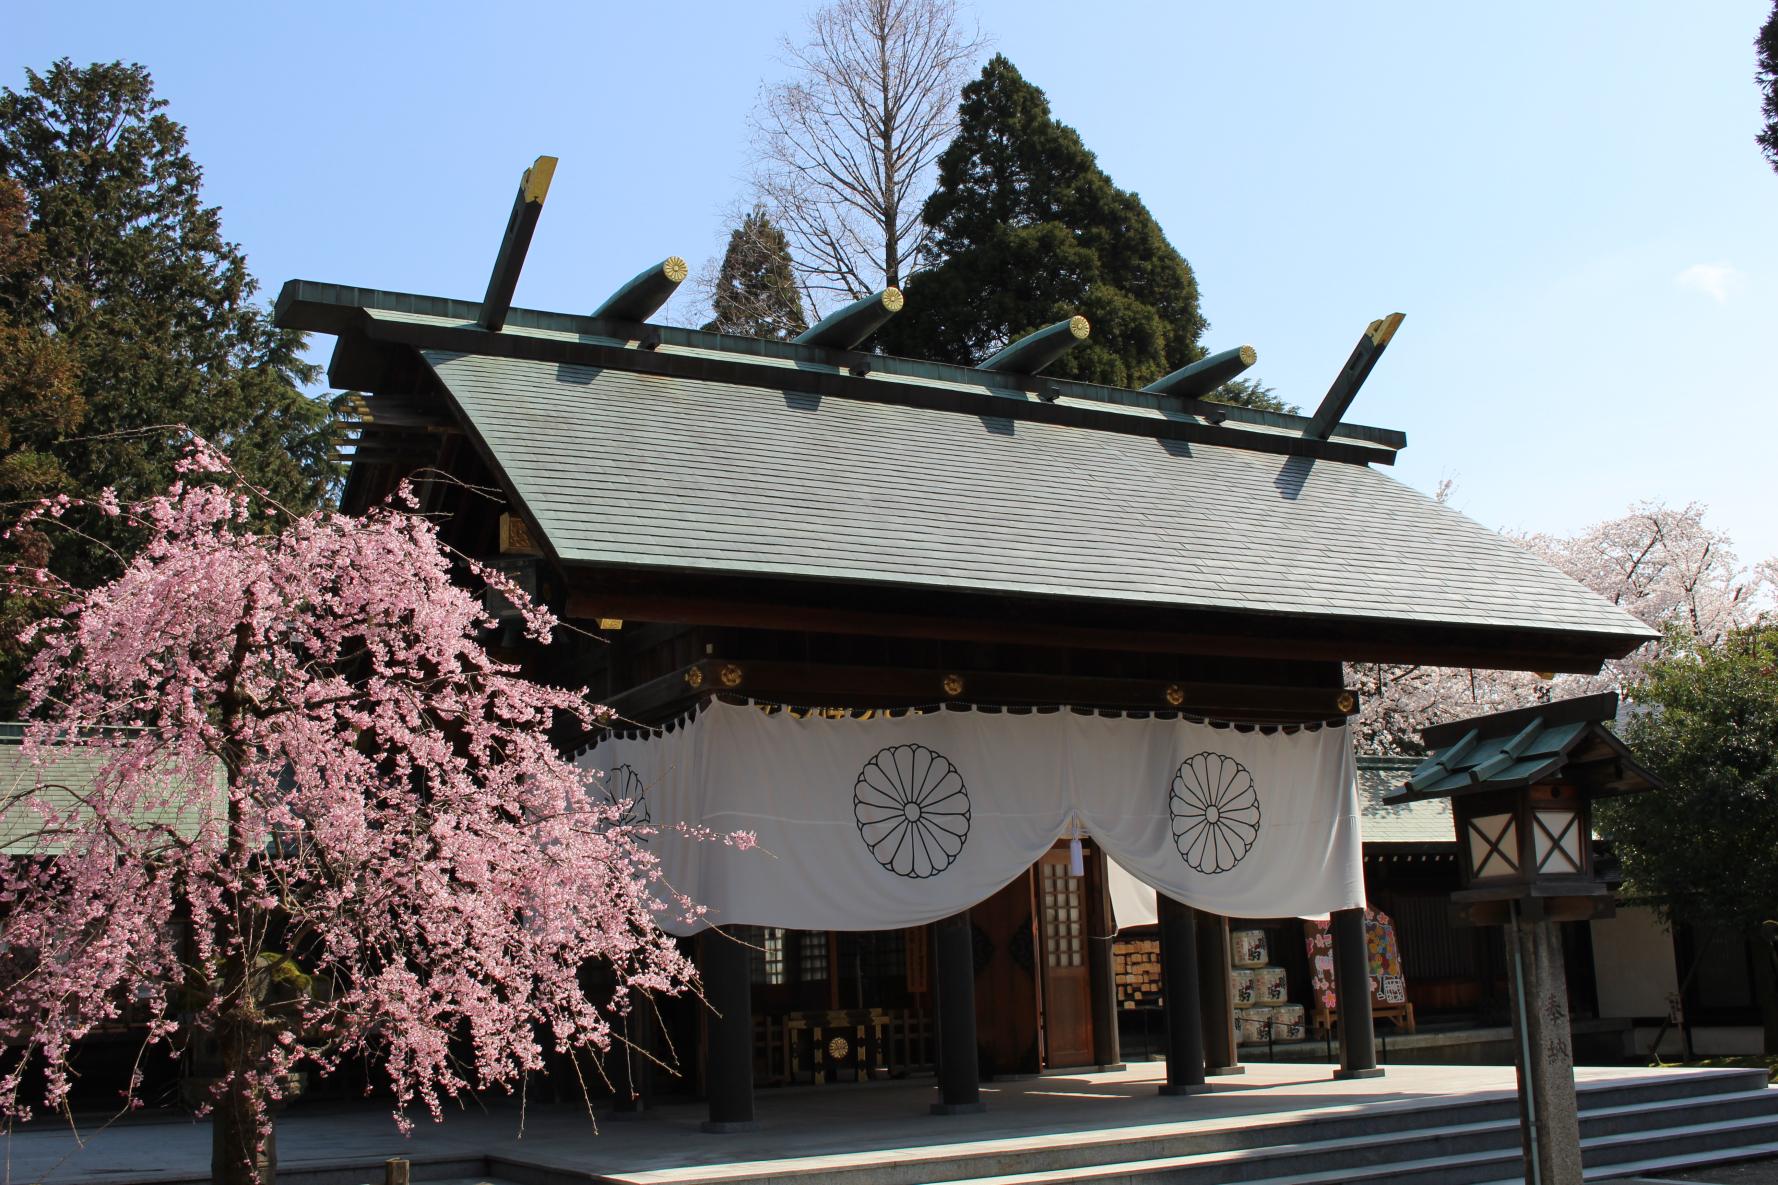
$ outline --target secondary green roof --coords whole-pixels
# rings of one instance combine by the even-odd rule
[[[1404,781],[1420,763],[1420,758],[1360,755],[1356,758],[1361,840],[1365,844],[1444,844],[1455,845],[1456,833],[1453,813],[1448,799],[1430,799],[1422,801],[1390,801],[1387,796]]]
[[[12,856],[42,854],[56,850],[54,832],[45,832],[45,819],[33,802],[41,802],[57,813],[77,811],[81,800],[104,771],[110,755],[101,749],[71,746],[58,750],[42,764],[34,764],[16,740],[0,740],[0,854]],[[187,838],[196,834],[205,812],[205,804],[188,801],[177,807],[171,805],[141,817],[142,827],[162,827]],[[225,782],[219,763],[215,783],[215,794],[221,795]],[[210,809],[216,809],[221,800],[213,797]]]
[[[1599,796],[1660,788],[1657,780],[1633,760],[1627,746],[1605,725],[1616,718],[1618,696],[1605,693],[1472,718],[1429,728],[1421,735],[1432,751],[1384,801],[1402,803],[1559,782],[1572,782]]]

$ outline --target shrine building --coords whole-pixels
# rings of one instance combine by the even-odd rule
[[[495,639],[540,679],[588,687],[621,718],[608,734],[563,739],[649,839],[670,881],[709,912],[660,920],[696,947],[709,1004],[671,1002],[629,1032],[636,1043],[671,1050],[718,1132],[752,1123],[755,1088],[936,1071],[936,1112],[979,1109],[981,1078],[1120,1063],[1110,901],[1114,873],[1158,891],[1168,1093],[1191,1094],[1235,1063],[1227,918],[1331,917],[1344,1075],[1374,1075],[1351,718],[1361,707],[1341,671],[1350,660],[1589,673],[1651,639],[1650,629],[1512,543],[1389,476],[1405,435],[1348,421],[1348,408],[1400,319],[1374,322],[1312,415],[1277,414],[1206,400],[1255,356],[1240,346],[1132,391],[1047,377],[1043,371],[1092,332],[1079,316],[1033,334],[970,367],[883,356],[867,344],[902,301],[891,289],[840,310],[792,342],[741,338],[650,322],[687,270],[671,258],[586,309],[544,313],[510,305],[554,161],[542,157],[524,180],[481,301],[291,280],[277,299],[277,324],[336,337],[329,382],[359,396],[343,509],[362,514],[409,478],[450,547],[504,569],[575,627],[545,649],[526,644],[515,623]],[[757,832],[758,851],[678,837],[676,824]],[[621,1107],[673,1084],[620,1081]]]

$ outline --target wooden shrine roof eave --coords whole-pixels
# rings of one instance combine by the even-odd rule
[[[638,373],[768,387],[789,391],[1093,428],[1097,430],[1359,464],[1392,465],[1407,436],[1395,430],[1341,423],[1331,441],[1299,435],[1306,418],[1179,397],[1127,391],[1058,379],[1001,374],[937,363],[725,336],[669,327],[511,310],[509,326],[548,328],[555,336],[518,332],[488,333],[468,323],[448,324],[398,320],[378,313],[432,317],[473,315],[474,303],[291,280],[278,297],[275,320],[281,326],[339,336],[331,378],[337,386],[364,386],[379,345],[599,367]],[[696,355],[657,348],[662,344],[682,344],[700,351]],[[994,388],[976,392],[923,380]]]
[[[622,573],[576,564],[560,566],[569,581],[566,616],[863,636],[1080,648],[1122,652],[1315,661],[1382,662],[1586,674],[1597,673],[1606,659],[1623,657],[1646,640],[1640,637],[1375,618],[1270,613],[1087,598],[1040,598],[986,591],[630,569]]]

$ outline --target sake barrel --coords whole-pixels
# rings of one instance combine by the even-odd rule
[[[1255,1004],[1274,1005],[1286,1003],[1288,999],[1288,975],[1283,967],[1264,967],[1253,970],[1255,985]]]
[[[1300,1041],[1306,1038],[1306,1018],[1304,1006],[1294,1004],[1285,1004],[1272,1009],[1272,1027],[1274,1039],[1278,1041]]]
[[[1256,992],[1257,988],[1255,972],[1249,969],[1236,969],[1231,972],[1231,992],[1233,1004],[1237,1008],[1247,1008],[1258,1003]]]
[[[1231,932],[1231,960],[1234,966],[1253,968],[1264,966],[1268,961],[1268,951],[1265,930],[1240,930]]]

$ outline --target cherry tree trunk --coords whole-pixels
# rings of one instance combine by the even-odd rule
[[[222,1072],[228,1079],[227,1089],[215,1102],[212,1120],[212,1185],[273,1185],[276,1166],[275,1132],[266,1099],[257,1079],[266,1040],[259,1014],[244,992],[225,1015],[217,1034]],[[260,1116],[265,1115],[263,1133]]]

